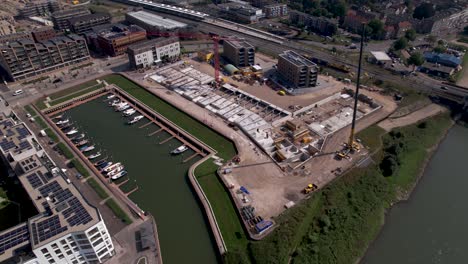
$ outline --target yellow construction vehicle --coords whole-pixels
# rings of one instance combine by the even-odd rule
[[[307,194],[314,191],[318,188],[318,186],[314,184],[308,184],[308,186],[302,191],[306,194]]]

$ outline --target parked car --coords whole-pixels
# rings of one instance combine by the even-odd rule
[[[20,89],[18,90],[16,90],[13,94],[13,96],[16,96],[24,93],[24,91]]]

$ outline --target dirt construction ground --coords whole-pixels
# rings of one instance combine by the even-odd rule
[[[305,197],[301,192],[310,182],[322,187],[338,176],[333,171],[340,167],[342,172],[359,162],[367,159],[367,151],[364,147],[358,152],[350,156],[352,158],[339,161],[334,158],[335,151],[340,150],[342,145],[349,137],[349,126],[340,130],[326,140],[322,155],[317,156],[295,170],[288,167],[282,169],[268,156],[254,144],[240,131],[233,131],[228,127],[226,122],[216,115],[212,115],[205,109],[175,93],[168,94],[166,89],[157,88],[158,85],[144,81],[143,74],[131,73],[133,79],[140,79],[145,86],[155,93],[196,117],[202,120],[236,142],[241,160],[240,164],[233,168],[231,172],[221,176],[228,185],[232,187],[231,193],[241,206],[252,205],[255,209],[256,214],[266,219],[277,216],[285,210],[284,205],[291,201],[296,202]],[[336,88],[323,89],[315,93],[308,94],[302,97],[279,96],[270,87],[254,86],[250,87],[242,82],[245,90],[252,93],[258,97],[282,107],[290,105],[297,105],[298,100],[304,100],[308,106],[342,89],[345,84],[339,83]],[[397,107],[393,99],[374,92],[365,90],[361,92],[373,98],[383,107],[375,112],[357,121],[357,132],[384,119],[394,111]],[[214,70],[210,64],[190,61],[197,70],[212,75]],[[251,193],[245,197],[248,201],[242,201],[243,196],[236,193],[242,185]]]
[[[293,96],[289,95],[281,96],[273,89],[267,85],[254,84],[252,85],[234,80],[230,76],[225,76],[221,73],[220,73],[222,77],[227,78],[229,83],[234,85],[238,88],[266,101],[289,111],[289,106],[294,105],[305,107],[323,99],[335,93],[339,92],[342,88],[346,86],[344,83],[337,81],[332,77],[319,75],[319,82],[328,87],[324,89],[318,89],[316,92]],[[214,72],[214,68],[207,63],[201,63],[194,60],[190,60],[189,63],[193,65],[195,69],[199,70],[199,71],[213,76]],[[256,63],[260,64],[264,70],[267,70],[274,65],[273,60],[264,55],[260,55],[256,54]]]
[[[344,159],[340,161],[336,160],[334,153],[341,148],[342,144],[348,140],[350,127],[348,125],[327,139],[322,155],[317,156],[305,164],[304,168],[299,168],[295,170],[287,170],[283,171],[262,153],[258,154],[263,159],[243,160],[240,166],[233,168],[232,173],[223,175],[228,182],[238,188],[242,186],[246,187],[251,194],[247,197],[250,201],[244,205],[250,204],[254,207],[256,212],[264,218],[275,217],[285,210],[285,204],[290,201],[297,202],[305,196],[301,192],[310,182],[322,187],[338,176],[333,171],[339,168],[343,171],[359,163],[367,158],[367,150],[363,147],[359,152],[352,154],[349,160]],[[385,118],[396,109],[396,105],[392,99],[373,92],[363,91],[363,93],[377,100],[383,107],[379,110],[363,118],[357,122],[357,131],[361,130]],[[266,159],[269,163],[264,163]]]

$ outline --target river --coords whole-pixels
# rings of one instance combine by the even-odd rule
[[[169,152],[182,144],[178,140],[172,139],[162,144],[158,144],[169,137],[168,133],[160,132],[152,136],[147,135],[160,129],[154,124],[142,128],[138,128],[148,122],[147,118],[131,126],[124,123],[126,119],[122,117],[121,113],[116,112],[99,98],[67,111],[65,115],[70,117],[80,131],[86,132],[89,137],[105,154],[111,156],[114,162],[121,161],[125,166],[130,180],[120,188],[126,192],[138,186],[138,190],[129,196],[140,208],[151,213],[157,221],[163,263],[204,263],[208,264],[217,262],[217,256],[210,230],[201,207],[187,177],[188,168],[198,159],[193,159],[186,163],[181,162],[186,158],[192,156],[194,152],[190,150],[178,156],[171,156]],[[119,179],[119,183],[125,179]]]
[[[455,126],[449,132],[447,136],[442,142],[429,163],[422,178],[408,200],[393,207],[386,216],[386,222],[376,241],[372,244],[362,261],[362,264],[407,264],[468,263],[468,202],[468,176],[467,172],[468,156],[468,128]]]

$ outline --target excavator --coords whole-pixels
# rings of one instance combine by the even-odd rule
[[[308,186],[302,191],[306,194],[308,194],[318,189],[318,186],[314,184],[308,184]]]

